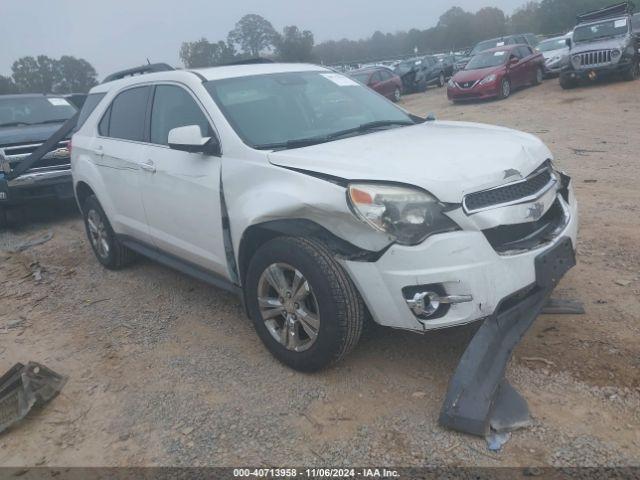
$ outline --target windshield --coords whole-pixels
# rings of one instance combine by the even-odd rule
[[[379,126],[398,124],[414,124],[409,115],[378,94],[347,77],[337,73],[326,72],[300,72],[269,74],[210,81],[205,83],[206,88],[236,132],[246,143],[255,148],[269,149],[282,147],[287,148],[287,144],[306,139],[318,139],[307,144],[329,141],[328,137],[375,122]],[[371,130],[363,129],[353,134],[366,133]]]
[[[489,40],[478,43],[470,53],[470,56],[472,56],[490,49],[503,46],[507,43],[503,40]]]
[[[0,127],[5,126],[34,125],[38,124],[64,122],[76,113],[76,109],[66,100],[60,97],[43,97],[24,97],[0,98]]]
[[[626,34],[628,31],[628,22],[626,18],[618,19],[604,21],[587,26],[577,27],[574,31],[573,38],[575,42],[581,42],[610,37]]]
[[[350,73],[349,76],[350,76],[356,80],[366,85],[368,82],[370,76],[370,72],[359,72],[357,73]]]
[[[557,50],[567,48],[566,40],[563,36],[563,38],[557,39],[546,40],[540,43],[537,48],[541,52],[545,52]]]
[[[488,52],[479,54],[473,57],[469,62],[465,68],[465,70],[474,70],[488,68],[492,67],[496,67],[505,63],[508,56],[509,51],[499,51],[495,52]]]

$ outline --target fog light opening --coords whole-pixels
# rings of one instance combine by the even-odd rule
[[[435,284],[431,285],[407,287],[403,288],[403,294],[408,307],[416,317],[422,320],[433,320],[445,316],[448,312],[451,305],[462,303],[471,302],[474,298],[470,295],[447,295],[442,285]]]

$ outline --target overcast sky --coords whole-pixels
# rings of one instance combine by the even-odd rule
[[[243,0],[0,0],[0,16],[2,23],[0,50],[0,74],[10,74],[12,61],[22,56],[43,54],[57,58],[65,54],[84,58],[94,65],[100,78],[114,71],[145,63],[147,57],[153,62],[164,62],[179,65],[178,52],[182,41],[193,40],[204,37],[212,41],[223,40],[239,18],[246,13],[257,13],[268,19],[279,32],[285,25],[295,25],[313,32],[317,43],[325,40],[345,38],[356,39],[369,36],[376,30],[391,32],[408,29],[413,27],[423,29],[433,26],[444,11],[455,4],[473,12],[485,6],[498,6],[508,14],[523,4],[524,0]]]

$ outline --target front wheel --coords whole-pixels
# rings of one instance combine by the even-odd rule
[[[402,95],[400,88],[396,88],[394,91],[393,97],[393,101],[395,102],[399,102],[401,98],[401,93]]]
[[[640,76],[640,60],[635,60],[632,64],[632,66],[625,73],[623,78],[627,81],[632,81],[637,80]]]
[[[258,249],[250,262],[245,283],[245,297],[249,313],[258,334],[265,345],[276,358],[287,366],[300,371],[316,371],[340,360],[355,347],[361,335],[365,317],[365,306],[352,281],[328,249],[320,242],[309,239],[293,237],[278,237],[268,242]]]
[[[445,86],[446,80],[444,73],[441,72],[439,76],[438,83],[439,88],[441,88]]]
[[[511,93],[511,83],[509,79],[505,78],[503,78],[501,84],[499,95],[500,100],[501,99],[505,99],[509,97]]]
[[[571,89],[576,88],[577,84],[577,81],[569,77],[562,75],[561,75],[559,80],[561,88],[567,90]]]

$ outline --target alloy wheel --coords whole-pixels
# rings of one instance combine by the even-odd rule
[[[400,100],[401,98],[401,94],[400,89],[396,88],[394,92],[394,98],[396,102]]]
[[[442,87],[445,85],[445,77],[443,73],[441,73],[439,77],[439,86]]]
[[[542,69],[538,68],[536,74],[536,82],[539,83],[537,84],[542,83],[543,79],[543,74]]]
[[[502,94],[503,98],[505,98],[509,97],[510,93],[511,86],[509,81],[506,78],[502,83]]]
[[[310,284],[301,272],[290,265],[283,263],[275,263],[268,266],[261,275],[258,282],[258,304],[261,316],[271,336],[288,350],[299,352],[307,350],[315,343],[319,332],[320,324],[320,314],[317,299]]]
[[[92,208],[87,215],[87,222],[89,233],[89,237],[92,245],[97,254],[102,258],[105,259],[109,256],[110,250],[109,238],[105,222],[99,212]]]

